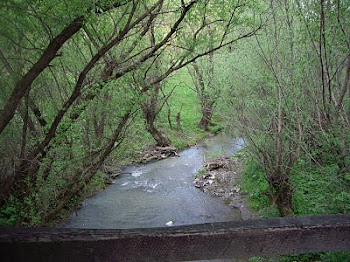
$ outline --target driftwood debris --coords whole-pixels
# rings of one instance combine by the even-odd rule
[[[115,167],[103,165],[102,167],[102,171],[108,175],[117,174],[121,173],[121,168],[119,167]]]
[[[231,172],[231,167],[234,163],[230,158],[226,157],[217,157],[207,161],[204,166],[204,168],[200,171],[204,173],[195,179],[194,183],[195,187],[199,188],[205,192],[211,191],[208,189],[217,188],[222,189],[223,183],[228,181],[229,187],[231,187],[233,180],[237,177],[237,173]],[[215,195],[217,195],[213,192],[209,192]]]
[[[231,164],[232,166],[232,160],[228,157],[217,157],[215,158],[210,160],[206,162],[205,167],[206,170],[210,171],[221,168],[228,169],[229,171]]]
[[[132,174],[128,172],[123,172],[121,167],[115,167],[103,165],[101,168],[102,168],[102,170],[106,175],[106,183],[109,184],[113,184],[113,182],[112,180],[117,178],[119,176],[125,174]]]
[[[174,146],[162,147],[155,146],[143,152],[141,152],[141,161],[142,163],[146,163],[151,161],[153,160],[157,160],[164,159],[171,156],[178,156],[178,154],[176,149]]]

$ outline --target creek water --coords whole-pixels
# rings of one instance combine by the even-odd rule
[[[220,199],[204,193],[193,186],[195,174],[201,169],[205,160],[213,156],[222,155],[231,156],[244,146],[243,139],[233,139],[223,133],[205,139],[198,145],[182,151],[178,157],[172,157],[159,161],[139,166],[130,166],[123,170],[123,174],[114,180],[114,184],[110,185],[107,189],[85,200],[82,208],[72,215],[64,227],[75,228],[103,228],[116,229],[139,228],[162,227],[170,224],[174,225],[182,225],[240,220],[241,216],[238,210],[230,208]]]

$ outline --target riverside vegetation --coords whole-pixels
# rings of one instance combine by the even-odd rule
[[[0,73],[0,134],[1,196],[0,222],[2,226],[34,226],[50,224],[60,219],[89,194],[105,186],[105,175],[101,170],[102,166],[124,165],[142,158],[140,152],[154,145],[161,147],[175,147],[180,150],[204,137],[208,131],[214,132],[223,129],[245,139],[247,146],[236,158],[244,165],[240,177],[241,190],[247,195],[250,207],[261,213],[263,217],[346,213],[350,213],[350,36],[350,0],[248,0],[187,0],[183,1],[161,0],[41,1],[7,0],[0,3]],[[349,261],[349,253],[282,257],[274,259],[285,261]]]

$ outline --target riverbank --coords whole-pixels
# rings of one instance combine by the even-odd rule
[[[243,220],[247,220],[257,218],[259,217],[259,213],[255,212],[248,208],[247,197],[246,195],[242,193],[241,186],[239,182],[240,173],[243,171],[243,163],[237,158],[233,160],[228,157],[224,157],[220,156],[207,160],[202,169],[197,174],[193,185],[204,192],[220,198],[228,205],[233,208],[239,210]]]

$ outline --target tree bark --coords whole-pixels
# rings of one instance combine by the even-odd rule
[[[29,98],[29,106],[32,111],[34,114],[41,127],[43,127],[47,125],[47,122],[43,116],[39,108],[34,102],[33,100]]]
[[[211,103],[207,104],[208,103],[204,102],[202,104],[202,116],[200,121],[198,125],[199,128],[203,130],[208,131],[209,129],[208,127],[211,122],[212,114],[213,113],[212,109],[212,105]]]
[[[208,131],[208,127],[211,122],[213,111],[213,107],[215,103],[215,98],[209,96],[207,89],[210,88],[210,85],[213,85],[212,80],[214,71],[213,66],[213,52],[211,52],[209,58],[211,67],[209,71],[209,78],[210,80],[207,84],[204,82],[204,78],[202,70],[199,67],[196,62],[193,62],[192,65],[194,72],[189,71],[191,75],[194,84],[196,88],[197,95],[200,100],[201,106],[201,112],[202,114],[200,122],[198,123],[198,127],[203,130]]]
[[[22,136],[22,143],[21,148],[20,159],[24,159],[26,158],[27,144],[27,138],[28,122],[29,116],[28,107],[29,93],[30,89],[28,89],[25,96],[25,100],[24,111],[25,109],[23,121]]]
[[[294,216],[293,206],[292,203],[292,199],[293,191],[291,187],[291,182],[289,178],[289,174],[282,175],[284,174],[277,173],[278,171],[276,170],[272,177],[268,178],[268,182],[270,186],[271,191],[270,193],[270,197],[276,205],[279,212],[282,217],[290,216]]]
[[[157,142],[157,146],[162,147],[168,147],[172,145],[172,144],[169,138],[166,137],[163,133],[158,130],[153,126],[152,127],[148,127],[147,129],[152,136],[155,140]]]

